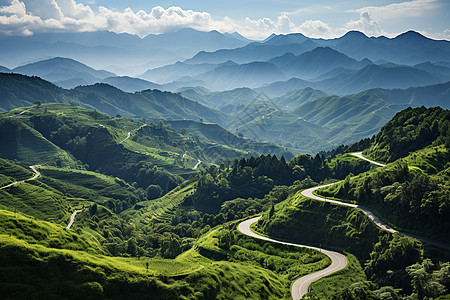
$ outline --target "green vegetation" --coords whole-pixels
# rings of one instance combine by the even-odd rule
[[[345,269],[319,280],[312,283],[310,287],[310,292],[307,294],[310,299],[334,299],[335,295],[339,293],[343,290],[342,287],[351,287],[352,285],[357,284],[366,280],[366,276],[358,260],[351,254],[346,253],[346,257],[348,261],[348,264]]]
[[[30,169],[27,169],[19,166],[9,161],[4,159],[0,159],[0,168],[1,172],[0,177],[0,187],[4,186],[10,183],[17,181],[19,181],[31,178],[34,174]]]
[[[304,197],[298,193],[294,196],[290,197],[285,201],[276,206],[273,216],[269,219],[266,213],[258,223],[258,230],[271,236],[290,241],[301,243],[305,243],[318,246],[323,245],[344,249],[362,259],[366,259],[374,243],[378,240],[378,236],[385,234],[359,210],[343,206],[311,200]]]
[[[45,164],[63,166],[70,166],[74,167],[77,164],[72,156],[59,148],[51,142],[43,137],[41,133],[20,120],[6,117],[7,118],[0,118],[0,151],[1,157],[30,165],[41,164]]]
[[[397,113],[392,120],[387,123],[376,136],[374,141],[369,149],[365,153],[375,160],[390,162],[406,156],[411,152],[421,149],[431,144],[436,145],[444,144],[448,149],[450,146],[450,111],[438,107],[429,109],[422,107],[413,109],[409,108]]]
[[[287,162],[283,156],[267,155],[256,156],[256,151],[247,152],[248,147],[269,147],[254,144],[233,148],[206,137],[209,130],[216,131],[217,127],[207,123],[192,124],[206,140],[174,130],[160,121],[134,120],[108,116],[79,107],[47,103],[1,115],[0,128],[5,134],[0,137],[0,161],[0,186],[34,176],[28,166],[32,163],[41,165],[39,178],[0,190],[0,289],[12,298],[30,298],[31,294],[39,298],[137,298],[147,294],[160,299],[289,299],[291,282],[299,277],[324,268],[331,263],[321,252],[260,241],[240,234],[236,227],[243,218],[264,214],[254,229],[277,239],[345,251],[349,263],[346,268],[312,284],[309,299],[413,299],[437,298],[449,292],[449,253],[379,229],[360,210],[304,198],[299,191],[323,181],[343,180],[319,193],[364,204],[398,227],[446,241],[449,230],[447,226],[450,173],[446,127],[447,110],[420,108],[399,113],[377,137],[315,155],[300,154]],[[384,168],[378,168],[348,153],[365,149],[373,159],[379,152],[397,159]],[[401,153],[384,142],[400,133],[408,137],[413,152]],[[71,229],[64,229],[73,210],[80,210]],[[428,126],[438,130],[432,139],[422,136]],[[114,89],[100,86],[105,96],[116,97]],[[198,170],[192,168],[199,160],[203,161]],[[436,128],[429,119],[439,120]],[[407,121],[414,127],[403,126]]]
[[[450,217],[450,193],[450,168],[448,163],[450,157],[449,148],[442,146],[430,147],[416,151],[404,158],[400,159],[384,168],[379,168],[370,172],[354,177],[348,177],[345,181],[318,191],[322,195],[335,197],[343,199],[355,200],[359,203],[373,209],[390,223],[399,228],[444,241],[448,241],[450,237],[447,219]]]

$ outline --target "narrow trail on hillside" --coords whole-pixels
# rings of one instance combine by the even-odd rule
[[[136,129],[128,132],[127,137],[123,139],[123,140],[118,143],[119,144],[121,144],[130,138],[132,133],[135,132],[139,131],[141,129],[146,126],[148,125],[146,124],[143,125]]]
[[[193,168],[193,169],[197,169],[202,162],[202,161],[198,159],[198,161],[194,167]]]
[[[27,109],[23,111],[18,114],[10,116],[8,117],[13,118],[20,116],[31,109],[30,107],[29,109]]]
[[[294,300],[298,300],[302,298],[308,291],[310,284],[315,281],[319,279],[341,270],[347,266],[347,260],[345,256],[341,253],[320,248],[306,245],[285,242],[277,240],[262,236],[258,234],[251,230],[251,225],[257,222],[262,216],[258,216],[247,220],[240,223],[238,226],[239,231],[244,234],[251,237],[258,239],[280,244],[311,249],[317,250],[326,255],[330,258],[332,262],[331,265],[324,269],[304,276],[298,279],[292,284],[291,291],[292,297]]]
[[[315,195],[313,192],[319,189],[333,185],[336,183],[332,183],[311,188],[302,191],[301,195],[311,199],[335,204],[354,208],[358,209],[370,218],[374,223],[378,227],[391,233],[397,233],[403,236],[411,237],[420,241],[426,243],[442,248],[449,249],[450,251],[450,245],[443,242],[438,241],[430,239],[420,236],[403,232],[399,232],[388,225],[384,222],[378,217],[372,211],[365,207],[357,204],[349,203],[336,200],[329,199],[319,196]],[[359,158],[381,167],[385,167],[386,165],[373,161],[362,156],[362,152],[351,153],[351,155]]]
[[[41,174],[36,168],[40,167],[40,165],[34,165],[29,167],[35,174],[31,178],[20,181],[16,181],[7,185],[0,187],[0,191],[2,189],[5,189],[14,185],[28,181],[34,180],[38,178]]]
[[[73,224],[75,220],[76,215],[81,212],[83,211],[81,210],[75,210],[72,214],[70,218],[69,222],[66,228],[69,229],[70,229]]]

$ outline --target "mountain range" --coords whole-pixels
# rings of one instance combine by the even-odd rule
[[[104,83],[82,86],[69,90],[58,87],[37,77],[3,73],[0,77],[0,108],[6,111],[19,106],[32,105],[35,101],[63,103],[82,106],[114,116],[118,115],[135,118],[177,120],[189,120],[216,123],[235,134],[239,134],[258,141],[275,143],[304,152],[312,152],[318,149],[329,149],[343,143],[350,143],[373,134],[398,111],[409,106],[431,106],[438,105],[444,108],[449,108],[448,96],[450,89],[450,82],[422,87],[412,87],[405,89],[388,89],[376,88],[344,96],[339,96],[311,88],[295,89],[298,83],[289,88],[289,92],[276,97],[271,97],[259,89],[241,88],[220,92],[198,87],[194,88],[183,88],[174,93],[152,89],[129,93]],[[264,88],[276,91],[275,83]]]
[[[204,32],[191,29],[181,29],[177,31],[158,35],[149,35],[143,38],[138,36],[124,33],[118,34],[108,31],[69,33],[42,33],[31,36],[23,37],[14,36],[10,37],[6,36],[0,39],[2,46],[0,50],[0,65],[4,65],[9,68],[54,57],[67,57],[84,62],[99,69],[106,69],[119,74],[135,74],[144,72],[146,69],[164,65],[188,58],[202,50],[212,51],[220,49],[234,48],[246,45],[250,41],[237,34],[222,34],[216,31]]]

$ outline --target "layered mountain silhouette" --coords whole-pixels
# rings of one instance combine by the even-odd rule
[[[241,47],[251,42],[238,34],[222,34],[216,31],[204,32],[191,29],[180,29],[180,30],[157,35],[149,35],[143,38],[138,36],[124,33],[118,34],[107,31],[71,33],[46,33],[36,34],[30,37],[4,37],[0,39],[2,46],[0,50],[0,65],[4,65],[9,68],[49,58],[62,56],[85,62],[99,69],[109,69],[116,73],[138,74],[143,72],[147,69],[165,65],[191,57],[200,51],[212,51],[231,48]]]
[[[64,88],[72,88],[79,85],[87,85],[96,83],[108,77],[114,76],[116,74],[102,70],[96,70],[86,65],[72,59],[66,58],[58,57],[37,62],[14,68],[12,71],[20,74],[32,76],[37,76],[41,78],[52,82]]]

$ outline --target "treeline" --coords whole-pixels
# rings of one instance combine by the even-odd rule
[[[301,180],[305,178],[295,173],[282,156],[280,160],[274,155],[261,155],[259,158],[252,157],[248,159],[243,158],[229,163],[220,165],[220,167],[211,166],[201,175],[195,187],[195,192],[185,198],[184,205],[205,206],[218,211],[223,202],[239,198],[261,198],[270,191],[277,185],[291,185],[296,180]]]
[[[215,209],[218,209],[223,202],[237,198],[261,198],[276,186],[283,185],[295,185],[305,180],[309,181],[310,185],[331,178],[342,179],[350,173],[357,174],[368,170],[371,168],[370,164],[353,158],[343,157],[328,159],[318,154],[314,157],[307,154],[302,154],[292,159],[288,164],[283,156],[279,159],[274,155],[262,155],[259,157],[244,158],[223,164],[218,167],[212,166],[207,169],[200,175],[193,194],[186,197],[184,205],[204,206]]]
[[[440,166],[427,166],[424,161],[421,169],[408,166],[408,162],[412,163],[412,160],[400,160],[384,168],[380,168],[373,172],[364,174],[354,178],[348,177],[344,181],[333,186],[319,191],[320,194],[344,199],[354,199],[359,203],[373,208],[383,217],[399,227],[444,241],[450,240],[450,225],[448,221],[450,217],[450,167]],[[449,161],[450,157],[448,149],[440,147],[430,149],[412,154],[415,160],[423,161],[426,159],[430,161],[443,162]],[[427,169],[434,170],[435,174],[428,174]]]
[[[386,124],[382,128],[380,132],[376,135],[374,140],[368,151],[368,153],[372,159],[387,162],[391,162],[399,158],[405,157],[411,152],[421,149],[429,145],[440,145],[444,144],[447,148],[450,148],[450,111],[439,107],[431,108],[422,107],[416,108],[408,108],[398,113]]]
[[[45,113],[31,116],[29,120],[33,127],[37,130],[46,138],[61,148],[69,152],[77,159],[83,163],[88,169],[101,172],[119,177],[129,182],[136,182],[138,186],[145,189],[150,185],[158,185],[165,193],[179,184],[183,180],[180,177],[172,174],[166,170],[154,165],[138,154],[128,150],[116,142],[111,134],[106,128],[89,126],[82,124],[76,120],[51,113]],[[89,113],[95,117],[97,114],[103,116],[97,112],[93,111]]]
[[[379,239],[365,264],[365,272],[369,281],[356,283],[338,293],[333,296],[332,300],[352,300],[367,299],[371,300],[392,299],[416,299],[420,300],[427,299],[435,299],[442,295],[445,295],[450,289],[450,262],[444,262],[434,261],[429,258],[425,258],[420,244],[414,239],[397,235],[392,236],[384,235]]]
[[[201,236],[217,225],[251,216],[269,209],[272,203],[280,202],[293,192],[291,187],[283,186],[277,186],[261,199],[254,198],[244,199],[240,198],[225,202],[217,213],[213,214],[187,208],[179,208],[174,211],[169,220],[161,221],[153,220],[144,225],[134,223],[132,218],[125,213],[121,214],[119,218],[104,215],[101,208],[90,211],[91,215],[88,221],[91,228],[97,231],[105,238],[101,244],[114,256],[160,256],[164,258],[173,258],[192,247],[195,241]]]

